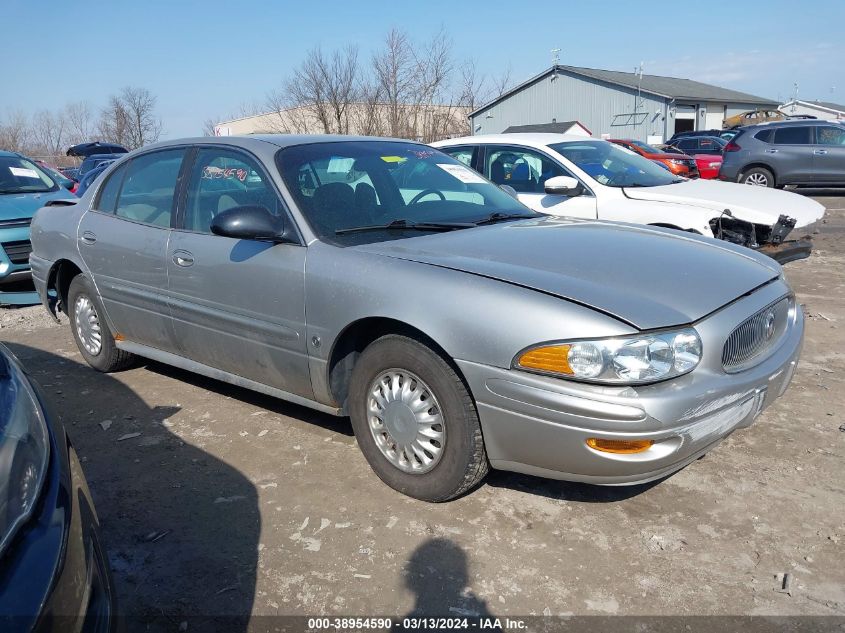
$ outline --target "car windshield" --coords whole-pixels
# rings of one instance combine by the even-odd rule
[[[277,165],[288,188],[308,222],[321,239],[342,245],[411,237],[425,231],[452,230],[526,217],[540,217],[502,190],[462,163],[434,148],[406,142],[363,140],[306,144],[282,149],[277,156]]]
[[[570,161],[600,184],[613,187],[646,187],[672,184],[683,180],[669,173],[665,168],[644,157],[622,149],[611,142],[596,140],[586,140],[552,144],[549,147]]]
[[[56,184],[48,175],[32,162],[19,156],[0,156],[0,194],[38,193],[51,191],[57,188]]]

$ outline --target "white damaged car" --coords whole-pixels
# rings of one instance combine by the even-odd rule
[[[783,263],[808,257],[813,246],[809,238],[787,239],[793,231],[818,221],[825,214],[823,205],[795,193],[710,180],[690,180],[676,176],[657,164],[607,141],[570,135],[525,133],[521,134],[483,135],[445,140],[432,145],[463,162],[499,185],[512,187],[520,201],[536,211],[553,215],[617,221],[673,228],[715,237],[760,251]]]

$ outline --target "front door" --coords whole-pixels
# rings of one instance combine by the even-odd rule
[[[813,152],[813,170],[816,175],[818,184],[845,184],[845,126],[837,125],[824,125],[815,128],[816,136]]]
[[[485,149],[484,156],[483,175],[498,185],[509,185],[517,192],[519,201],[535,211],[553,215],[592,219],[597,217],[596,199],[588,189],[578,196],[570,196],[546,194],[544,188],[545,181],[556,176],[574,176],[550,157],[537,150],[518,146],[488,145]]]
[[[78,228],[77,236],[81,257],[90,271],[115,334],[128,340],[171,352],[173,343],[169,312],[163,291],[167,284],[166,255],[178,181],[185,149],[170,149],[140,155],[125,163],[110,174],[97,194],[90,211],[83,216]]]
[[[776,176],[779,184],[810,183],[815,181],[813,145],[811,136],[812,132],[811,126],[786,126],[775,129],[773,140],[773,145],[767,147],[764,151],[767,155],[772,154],[771,162],[776,169]]]
[[[183,211],[169,244],[167,260],[169,282],[168,291],[174,330],[180,354],[205,365],[304,397],[312,397],[305,337],[304,273],[306,248],[300,245],[235,239],[211,234],[212,218],[225,209],[247,205],[261,206],[291,221],[277,191],[258,161],[248,154],[229,148],[208,146],[198,149],[189,173]]]

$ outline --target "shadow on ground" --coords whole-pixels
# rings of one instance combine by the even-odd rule
[[[226,631],[246,631],[254,600],[258,542],[261,526],[257,490],[241,472],[171,433],[163,422],[179,410],[175,402],[169,406],[151,406],[118,379],[95,371],[59,355],[15,343],[7,344],[41,385],[66,428],[80,456],[93,495],[111,565],[126,630],[173,631],[190,618],[192,631],[214,630],[215,622],[196,620],[196,616],[226,616]],[[138,437],[119,438],[138,432]]]

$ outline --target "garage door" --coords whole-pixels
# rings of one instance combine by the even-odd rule
[[[705,121],[706,129],[714,129],[719,130],[723,128],[724,114],[724,107],[708,107],[707,109]]]

